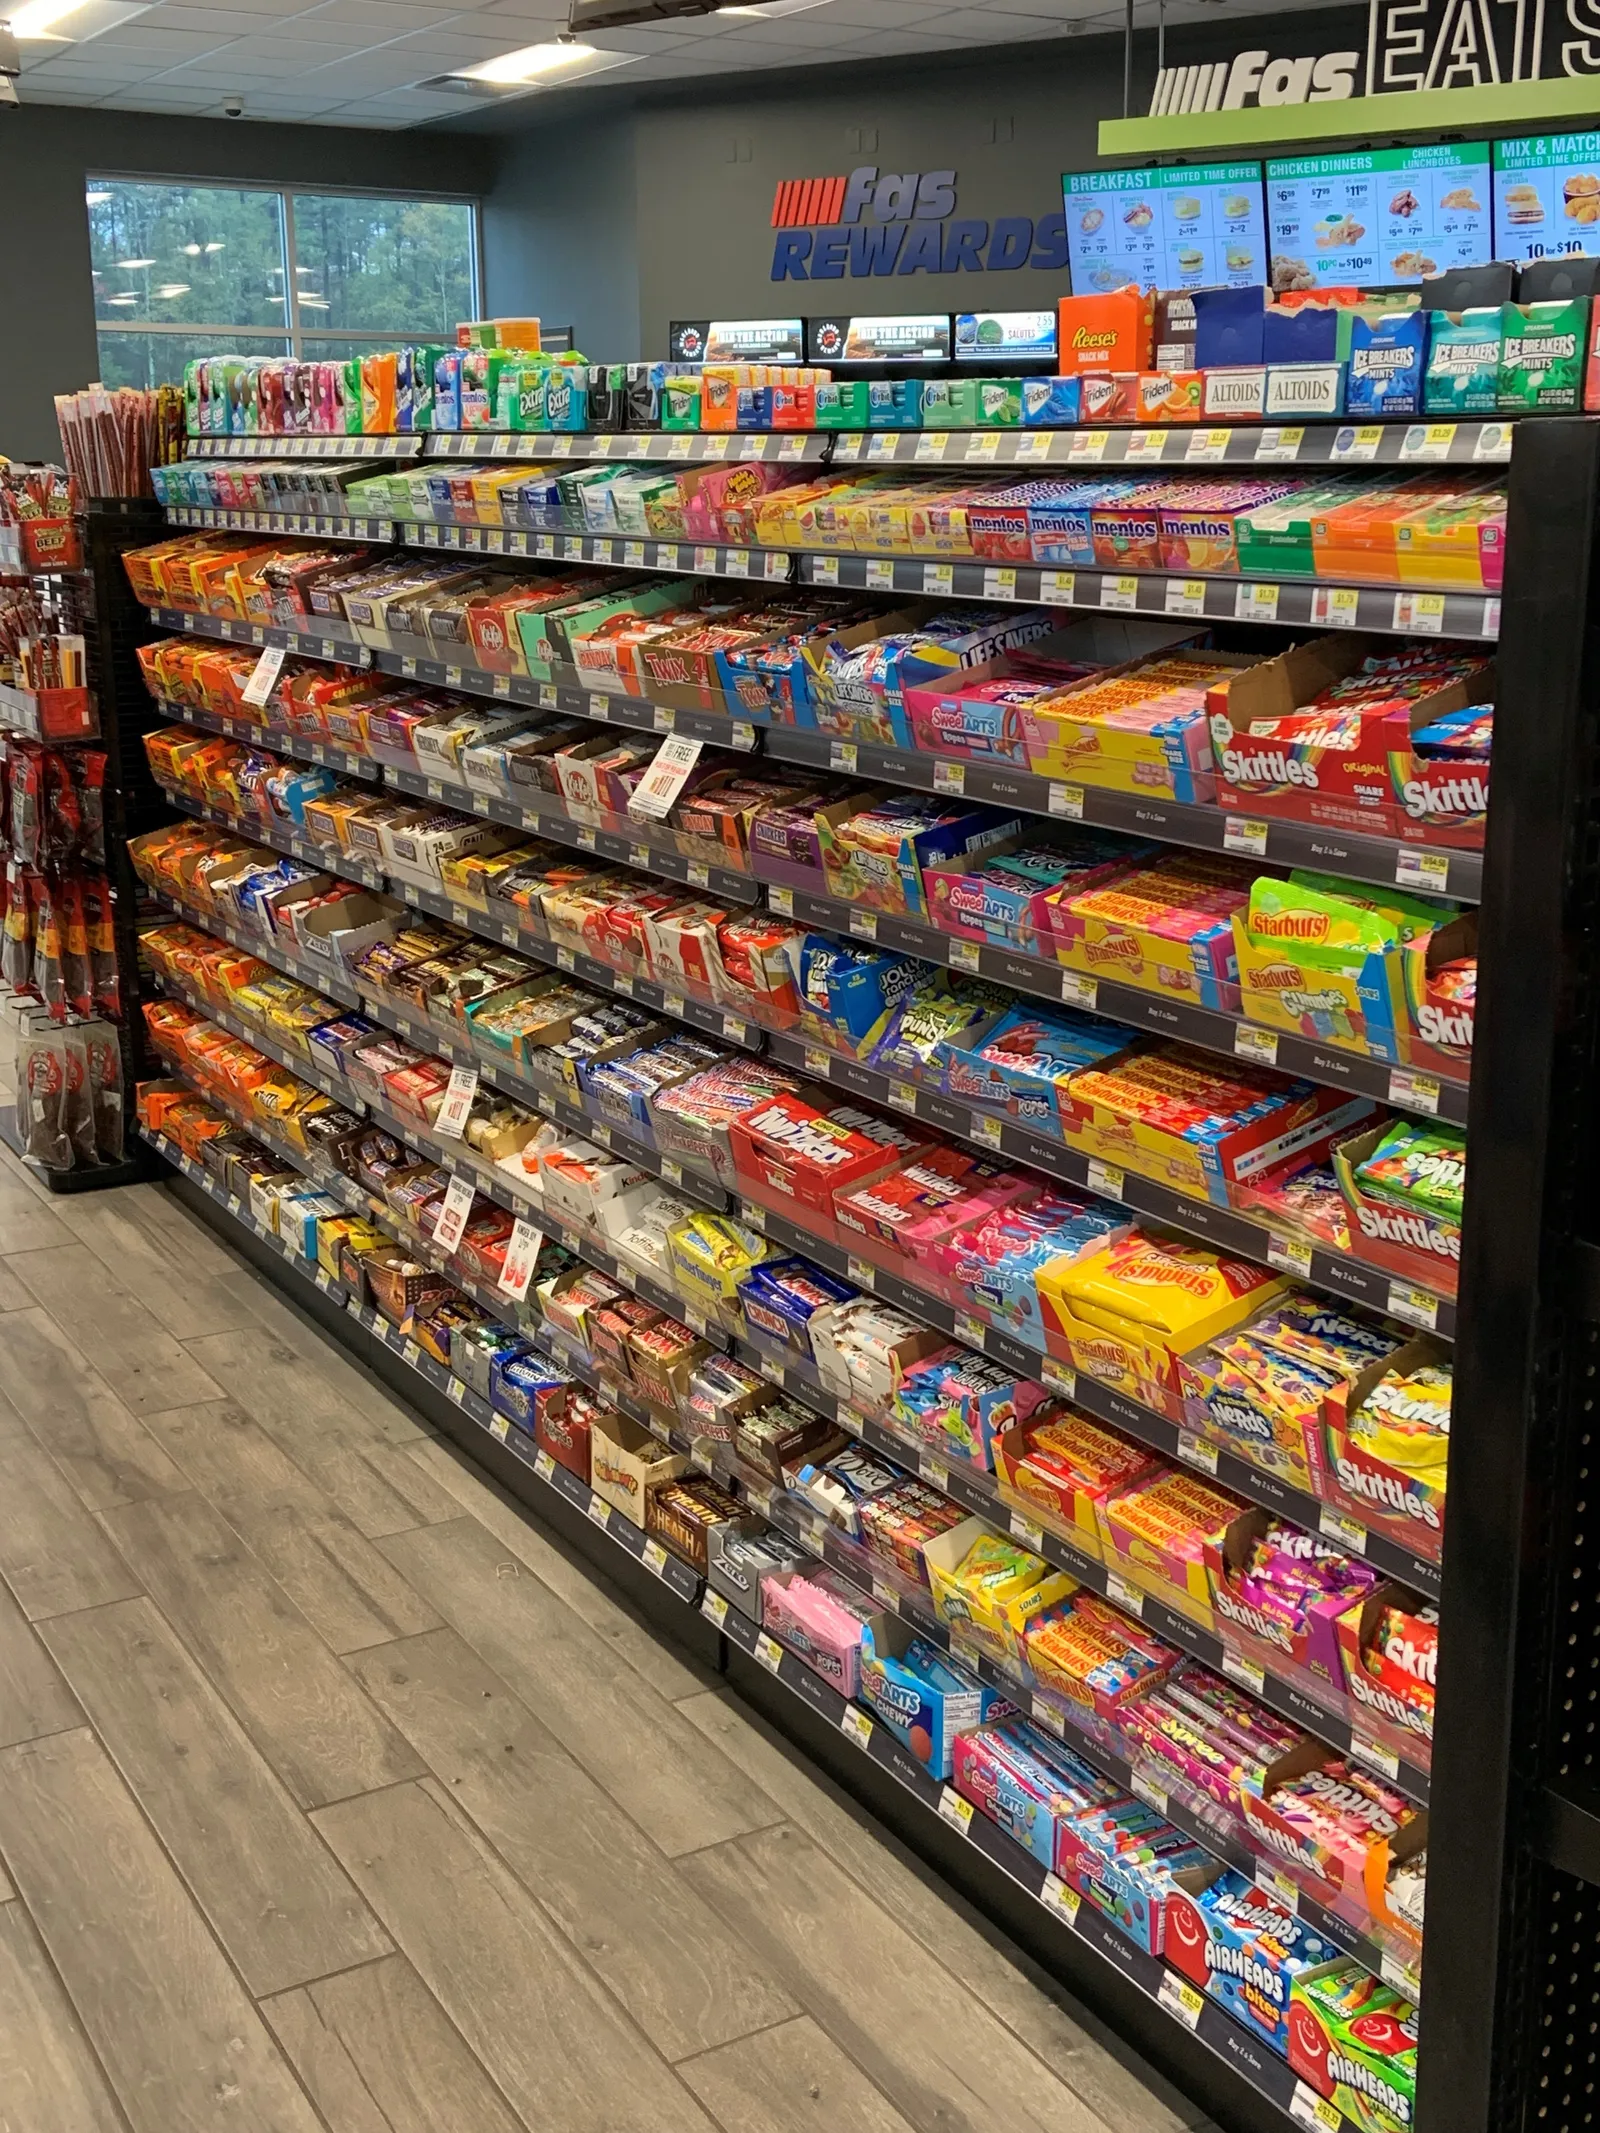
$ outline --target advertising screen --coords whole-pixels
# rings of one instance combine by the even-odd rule
[[[955,315],[955,361],[979,363],[996,361],[1047,360],[1053,364],[1057,351],[1057,313],[1053,309],[1041,311],[968,313]]]
[[[897,314],[814,317],[807,319],[807,350],[813,363],[890,364],[951,360],[951,314]]]
[[[1493,247],[1488,143],[1316,155],[1270,161],[1265,169],[1273,286],[1284,290],[1348,283],[1404,284],[1461,266],[1481,265],[1497,255]]]
[[[1268,280],[1260,163],[1066,173],[1063,179],[1073,293],[1092,294],[1132,283],[1165,289],[1260,285]]]
[[[1566,254],[1600,254],[1600,132],[1501,140],[1494,144],[1495,258],[1519,263]]]

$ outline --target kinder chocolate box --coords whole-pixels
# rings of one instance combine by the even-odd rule
[[[894,1614],[882,1614],[865,1623],[861,1632],[858,1692],[863,1703],[936,1779],[950,1778],[956,1739],[989,1721],[1010,1715],[1011,1707],[993,1691],[969,1680],[950,1665],[937,1649]]]

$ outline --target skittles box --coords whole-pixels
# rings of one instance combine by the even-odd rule
[[[1364,2133],[1410,2133],[1415,2123],[1418,2016],[1416,2006],[1347,1957],[1302,1973],[1292,1981],[1286,2056],[1293,2071]]]

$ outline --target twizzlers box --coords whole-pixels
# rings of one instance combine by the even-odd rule
[[[802,1097],[779,1092],[733,1122],[730,1134],[737,1176],[773,1198],[794,1201],[824,1218],[828,1235],[835,1235],[834,1196],[901,1166],[909,1150],[922,1141],[869,1114],[844,1105],[826,1113]]]

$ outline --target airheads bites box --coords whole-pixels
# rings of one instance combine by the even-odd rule
[[[1424,412],[1429,415],[1458,416],[1473,414],[1495,414],[1499,408],[1499,372],[1503,335],[1503,307],[1485,307],[1456,312],[1429,313],[1429,354],[1424,386]]]
[[[1168,1898],[1164,1952],[1167,1963],[1198,1985],[1283,2056],[1288,2050],[1292,1991],[1297,1981],[1330,1962],[1337,1951],[1286,1910],[1231,1870],[1196,1895],[1180,1889]]]
[[[1092,372],[1139,373],[1153,371],[1154,292],[1131,285],[1104,294],[1062,297],[1058,305],[1059,374],[1069,376]]]
[[[1415,2006],[1351,1959],[1341,1959],[1304,1973],[1292,1981],[1286,2053],[1293,2071],[1364,2133],[1412,2133],[1415,2121],[1418,2018]]]
[[[1427,346],[1427,315],[1421,312],[1371,311],[1363,306],[1348,314],[1345,414],[1352,421],[1415,415],[1422,410]]]
[[[1509,303],[1502,308],[1502,342],[1497,379],[1497,405],[1500,413],[1531,411],[1576,411],[1581,406],[1589,309],[1588,298],[1579,298],[1564,302]]]

